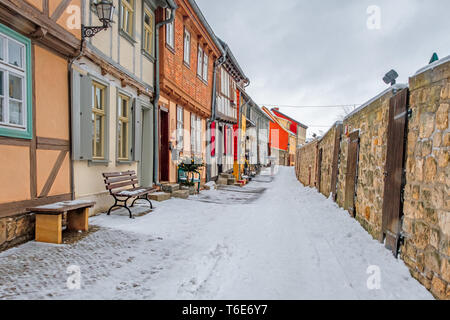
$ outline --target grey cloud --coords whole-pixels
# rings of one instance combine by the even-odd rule
[[[399,82],[407,82],[409,77],[418,69],[427,64],[433,52],[437,52],[441,58],[450,55],[450,20],[448,16],[450,1],[446,0],[378,0],[373,1],[359,0],[280,0],[276,1],[262,0],[196,0],[216,33],[229,44],[240,64],[252,81],[248,91],[256,102],[289,105],[320,105],[362,103],[379,93],[386,87],[382,80],[383,75],[393,67],[400,73]],[[287,108],[281,110],[306,124],[329,126],[344,112],[340,109],[297,109]],[[369,5],[378,5],[381,9],[381,30],[367,30],[366,23],[368,17],[366,10]],[[327,128],[311,128],[310,133],[317,132]]]

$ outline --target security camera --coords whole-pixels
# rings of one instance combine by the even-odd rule
[[[383,81],[387,84],[395,85],[396,83],[396,79],[397,79],[399,75],[398,74],[395,70],[391,70],[384,76]]]

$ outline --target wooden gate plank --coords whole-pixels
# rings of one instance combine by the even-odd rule
[[[384,175],[385,177],[382,220],[382,233],[380,241],[386,240],[386,247],[390,250],[397,256],[401,225],[402,209],[402,200],[401,200],[403,184],[403,177],[405,157],[405,141],[407,118],[407,113],[409,92],[407,88],[401,91],[390,100],[390,107],[388,129],[387,152]]]
[[[337,182],[339,166],[340,145],[341,141],[342,129],[342,124],[338,124],[336,128],[334,150],[332,167],[331,182],[331,190],[332,196],[334,201],[336,201],[337,191]]]
[[[357,179],[358,161],[359,145],[359,130],[350,134],[349,141],[348,150],[347,169],[345,189],[345,196],[344,209],[348,210],[350,214],[354,217],[356,216],[355,204],[355,200]]]

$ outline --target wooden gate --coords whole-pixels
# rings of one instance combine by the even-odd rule
[[[347,170],[345,188],[345,198],[344,209],[349,211],[350,214],[354,217],[356,216],[355,201],[356,192],[357,176],[358,167],[359,145],[359,130],[350,134],[349,138],[348,153],[347,166]]]
[[[337,183],[339,164],[340,146],[342,131],[342,124],[338,124],[336,128],[335,141],[332,167],[331,182],[331,190],[332,196],[334,201],[336,201],[337,191]]]
[[[320,149],[318,155],[318,160],[317,177],[317,189],[320,193],[321,191],[321,186],[322,168],[323,150],[324,149]]]
[[[384,180],[385,184],[384,189],[382,229],[382,241],[386,240],[386,247],[391,250],[397,257],[401,227],[402,207],[402,190],[404,183],[403,179],[404,175],[404,158],[407,117],[408,99],[409,93],[407,88],[401,91],[390,100],[390,106],[388,130],[387,153],[384,176]]]

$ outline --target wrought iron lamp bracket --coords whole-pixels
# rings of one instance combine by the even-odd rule
[[[102,26],[86,26],[82,25],[82,38],[89,38],[94,36],[101,31],[108,29],[110,27],[106,24]]]

